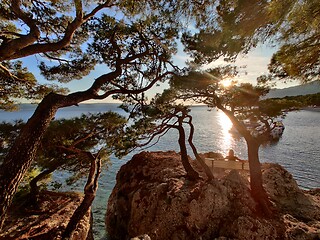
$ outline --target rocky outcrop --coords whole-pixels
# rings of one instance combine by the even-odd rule
[[[267,164],[263,166],[263,176],[266,189],[275,205],[277,214],[270,220],[255,213],[255,203],[250,194],[248,179],[234,170],[229,172],[220,178],[216,178],[211,182],[207,182],[205,176],[198,165],[194,161],[190,162],[203,178],[197,181],[191,181],[184,177],[186,173],[182,166],[179,154],[172,152],[143,152],[134,156],[128,163],[121,167],[117,175],[117,182],[109,199],[106,220],[107,231],[112,239],[128,239],[138,236],[146,236],[153,240],[159,239],[178,239],[182,240],[195,239],[320,239],[320,225],[319,221],[320,205],[319,195],[320,191],[308,192],[300,190],[291,175],[279,165]]]
[[[290,173],[278,164],[263,164],[263,179],[265,188],[267,191],[270,198],[275,204],[282,217],[286,231],[286,237],[289,239],[303,239],[307,240],[312,239],[320,239],[320,189],[315,189],[307,191],[300,189]]]
[[[61,239],[61,234],[66,227],[73,213],[82,201],[82,196],[76,193],[64,193],[44,191],[40,194],[37,208],[33,208],[25,205],[14,204],[10,210],[6,220],[5,225],[0,234],[0,240],[7,240],[12,239],[19,240],[26,239],[39,240],[48,239],[46,240],[54,239],[56,240]],[[92,228],[92,223],[91,208],[79,224],[70,239],[71,240],[88,240],[93,239]]]

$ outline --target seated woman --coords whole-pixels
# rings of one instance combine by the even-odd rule
[[[238,157],[234,155],[234,151],[231,149],[230,148],[228,155],[229,156],[227,156],[223,159],[227,159],[231,161],[237,161],[235,160],[244,161],[238,158]]]

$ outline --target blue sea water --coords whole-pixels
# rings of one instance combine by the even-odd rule
[[[285,130],[283,135],[279,142],[275,144],[260,147],[260,162],[266,162],[279,163],[292,173],[295,179],[302,189],[320,188],[320,112],[316,111],[300,110],[302,111],[289,112],[284,120]],[[200,152],[207,152],[209,151],[220,152],[225,156],[230,148],[234,149],[236,155],[243,159],[247,159],[246,144],[242,138],[233,138],[229,131],[232,125],[229,120],[222,112],[214,110],[210,111],[204,106],[192,107],[193,122],[195,127],[194,143]],[[120,167],[130,159],[134,153],[132,153],[122,159],[118,159],[111,155],[112,165],[106,170],[102,172],[97,195],[93,205],[94,223],[95,239],[106,239],[104,228],[104,217],[108,198],[115,183],[116,174]],[[61,109],[57,112],[56,118],[69,118],[82,115],[80,114],[93,113],[109,111],[113,111],[124,114],[117,104],[82,104],[78,107],[75,106]],[[176,131],[171,130],[155,145],[145,151],[161,151],[174,150],[179,151],[177,140],[178,135]],[[15,119],[21,119],[26,121],[32,114],[35,108],[33,105],[22,105],[20,111],[16,112],[6,112],[0,111],[0,121],[12,121]],[[64,173],[58,173],[54,176],[58,179],[65,179]],[[78,190],[82,189],[84,185],[84,181],[73,187]]]

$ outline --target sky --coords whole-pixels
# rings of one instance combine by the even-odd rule
[[[267,67],[272,55],[276,50],[266,45],[260,45],[254,49],[249,52],[246,56],[239,56],[235,64],[239,67],[245,66],[246,75],[243,72],[237,80],[239,82],[249,82],[255,85],[257,77],[268,72]],[[80,80],[74,80],[69,83],[65,84],[61,84],[61,86],[69,88],[71,92],[82,91],[87,89],[93,84],[94,79],[105,73],[109,71],[106,67],[102,65],[98,65],[89,75]],[[24,64],[35,76],[40,83],[55,83],[57,82],[49,81],[45,80],[41,75],[37,66],[40,60],[38,56],[31,56],[23,59]],[[184,68],[186,60],[190,60],[188,56],[184,53],[181,46],[178,48],[178,52],[173,58],[173,62],[179,66]],[[168,84],[164,83],[154,87],[146,93],[149,99],[155,94],[163,91],[163,89],[167,88]],[[209,67],[216,67],[224,64],[223,60],[218,60],[206,66]],[[106,99],[94,101],[94,100],[89,101],[89,103],[106,102],[116,102],[111,98]],[[292,85],[281,83],[277,85],[277,88],[283,88],[293,86]]]

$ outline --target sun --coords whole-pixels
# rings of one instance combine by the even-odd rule
[[[231,86],[233,82],[231,79],[225,79],[221,81],[222,86],[226,88]]]

